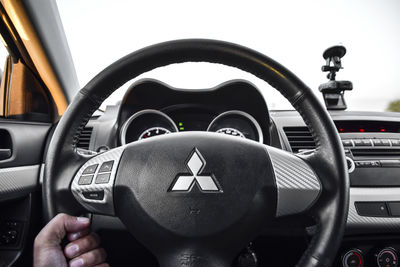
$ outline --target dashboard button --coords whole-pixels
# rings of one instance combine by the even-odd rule
[[[384,167],[400,167],[400,160],[380,160],[381,166]]]
[[[355,166],[360,168],[361,166],[361,168],[366,167],[372,167],[372,162],[370,161],[355,161]]]
[[[374,139],[372,140],[374,145],[375,146],[384,146],[384,145],[381,139]]]
[[[81,176],[79,179],[78,184],[81,185],[90,185],[92,182],[92,178],[93,180],[94,175],[83,175],[85,176]]]
[[[104,191],[102,190],[100,191],[96,191],[84,192],[82,193],[85,198],[91,200],[103,200],[104,196]]]
[[[379,167],[381,166],[381,162],[376,160],[374,161],[355,161],[355,166],[360,168],[367,167]]]
[[[380,217],[389,217],[388,209],[387,208],[385,202],[355,202],[355,206],[358,214],[361,216]]]
[[[355,146],[370,146],[372,145],[371,140],[367,139],[354,139],[353,141]]]
[[[371,167],[380,167],[381,165],[380,161],[371,161]]]
[[[389,140],[387,139],[381,139],[383,146],[391,146],[391,144]]]
[[[108,162],[104,162],[101,166],[99,170],[99,173],[106,172],[111,172],[113,165],[114,161],[106,161]]]
[[[390,139],[392,146],[400,146],[400,140],[392,139],[391,141]]]
[[[365,164],[363,163],[366,161],[355,161],[355,166],[358,167],[364,167]]]
[[[391,215],[396,217],[399,216],[400,216],[400,202],[388,202],[387,204]]]
[[[342,140],[342,143],[344,147],[353,147],[353,143],[352,140]]]
[[[87,167],[86,167],[82,174],[94,174],[98,166],[98,164],[93,164],[95,165],[91,165]]]
[[[112,174],[108,173],[100,173],[102,174],[98,174],[95,180],[95,183],[98,184],[103,184],[108,183],[110,179],[110,175]]]

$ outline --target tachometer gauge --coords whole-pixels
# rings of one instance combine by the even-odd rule
[[[146,130],[139,136],[139,140],[143,139],[147,139],[147,138],[171,133],[169,130],[162,127],[153,127]]]
[[[233,128],[224,128],[217,130],[216,133],[220,133],[228,135],[237,136],[243,138],[245,138],[244,134],[240,132],[240,131]]]
[[[132,115],[122,126],[120,136],[121,144],[124,145],[128,143],[144,139],[150,138],[154,136],[171,133],[174,132],[178,132],[178,129],[175,123],[169,116],[162,112],[157,110],[148,109],[146,110],[142,110]]]
[[[263,135],[262,130],[259,124],[256,119],[249,114],[245,112],[237,110],[231,110],[222,113],[215,117],[212,121],[208,127],[207,131],[221,133],[228,135],[236,136],[256,141],[263,143]]]

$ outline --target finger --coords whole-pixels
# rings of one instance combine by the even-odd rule
[[[66,214],[60,213],[51,220],[41,231],[38,235],[36,239],[37,242],[44,242],[49,243],[53,245],[55,244],[59,244],[65,236],[67,232],[78,232],[84,230],[90,226],[90,220],[87,218],[70,216]]]
[[[65,256],[70,259],[74,258],[80,255],[95,249],[99,247],[100,243],[100,239],[98,235],[94,233],[92,233],[88,235],[70,243],[65,247],[64,252]]]
[[[85,236],[89,234],[90,230],[91,229],[87,228],[81,231],[72,233],[68,233],[67,238],[70,242],[74,241]]]
[[[64,221],[64,226],[67,232],[76,232],[81,231],[88,228],[90,225],[90,219],[85,217],[75,217],[67,215],[67,217]]]
[[[75,258],[69,262],[69,267],[87,267],[97,265],[103,263],[106,259],[106,253],[104,249],[103,248],[100,248],[93,250],[79,256],[80,257]]]

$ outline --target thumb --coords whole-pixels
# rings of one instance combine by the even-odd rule
[[[57,245],[61,243],[62,239],[65,237],[68,232],[76,232],[84,230],[90,226],[90,221],[88,218],[71,216],[66,214],[60,213],[51,220],[40,232],[37,237],[41,242],[45,242],[50,243],[53,245]]]

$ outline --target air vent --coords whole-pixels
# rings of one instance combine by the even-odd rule
[[[371,148],[352,148],[351,151],[354,157],[365,157],[372,158],[370,157],[377,158],[391,158],[395,157],[396,158],[400,157],[400,148],[380,148],[375,147]]]
[[[85,127],[82,131],[78,141],[77,148],[86,149],[84,150],[89,150],[89,148],[91,136],[93,129],[92,127]]]
[[[315,149],[316,145],[314,140],[308,128],[306,127],[284,127],[284,131],[287,137],[293,152],[295,153],[300,152],[303,150],[308,150]]]

